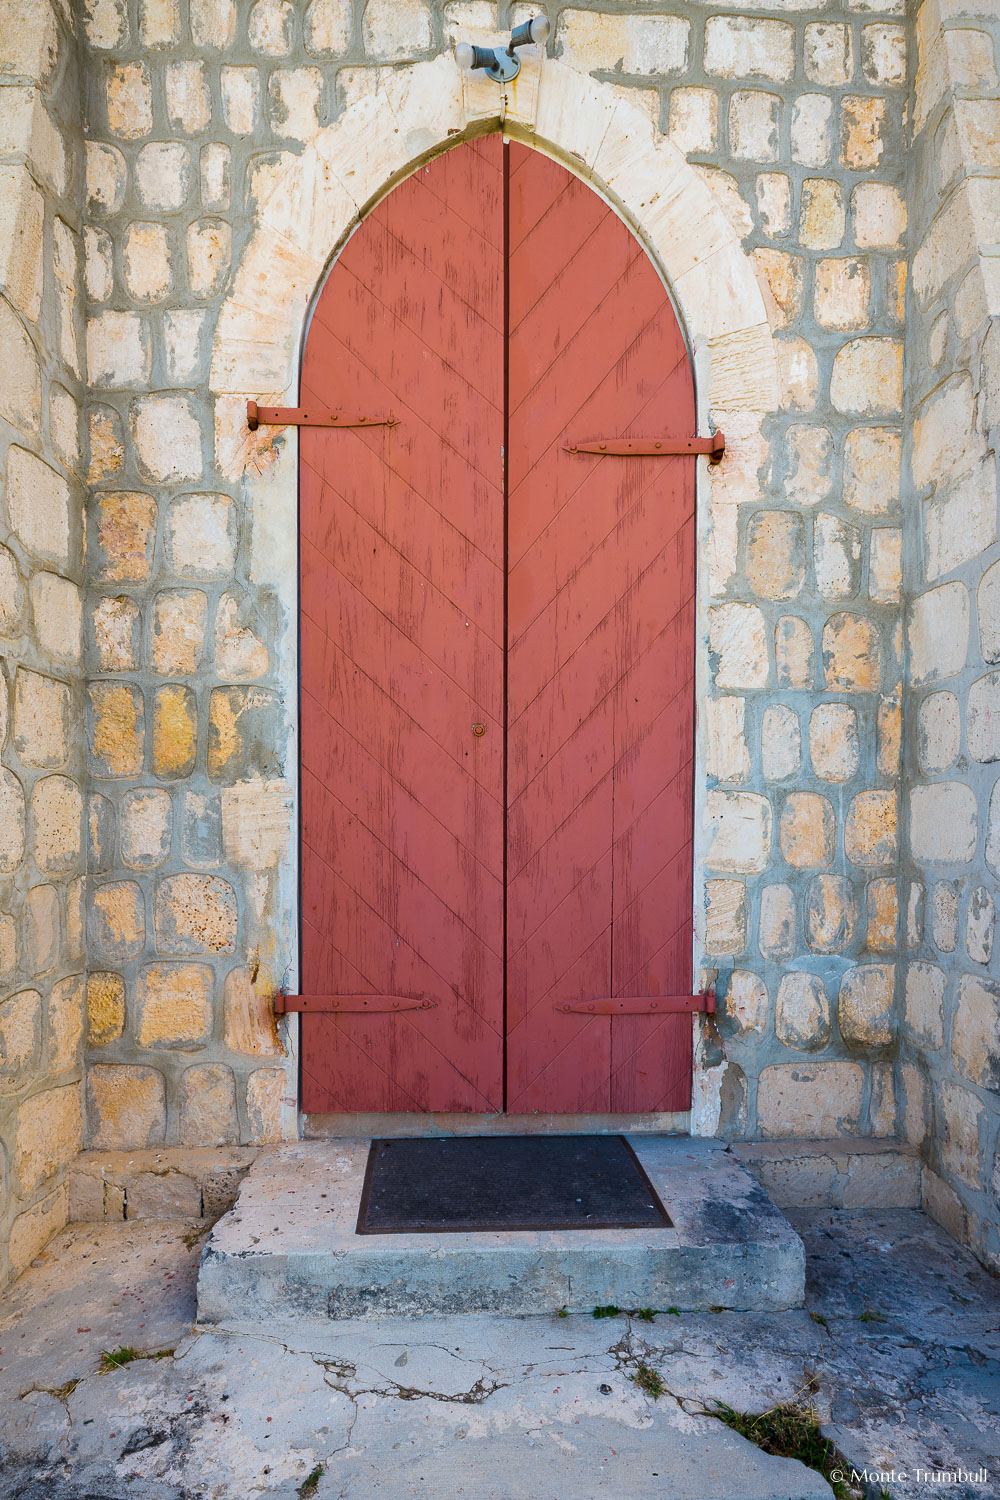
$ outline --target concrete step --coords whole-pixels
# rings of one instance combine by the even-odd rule
[[[660,1229],[373,1235],[357,1235],[356,1226],[370,1140],[298,1143],[261,1155],[244,1180],[235,1207],[216,1224],[203,1254],[198,1283],[198,1319],[204,1323],[263,1318],[418,1316],[449,1313],[548,1314],[561,1307],[580,1312],[611,1303],[624,1308],[733,1309],[774,1310],[800,1306],[805,1292],[803,1243],[752,1176],[721,1144],[682,1137],[634,1137],[630,1142],[670,1216],[673,1227]]]

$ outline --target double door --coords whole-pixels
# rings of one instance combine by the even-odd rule
[[[694,386],[683,337],[657,271],[624,224],[587,185],[545,156],[491,136],[457,146],[413,174],[381,201],[346,245],[318,298],[304,353],[301,401],[385,425],[300,429],[301,991],[323,1008],[302,1015],[302,1106],[309,1112],[607,1113],[686,1109],[690,1104],[691,1016],[658,1012],[655,997],[691,993],[694,598],[694,466],[690,459],[572,451],[605,438],[688,436],[695,430]]]

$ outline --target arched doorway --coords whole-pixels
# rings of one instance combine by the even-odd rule
[[[690,1102],[690,1017],[656,1012],[655,997],[691,991],[694,608],[694,464],[682,458],[570,452],[599,439],[689,436],[696,429],[693,383],[684,341],[660,277],[628,229],[588,186],[548,158],[492,135],[454,148],[411,175],[378,205],[345,247],[321,294],[305,344],[302,402],[396,422],[348,431],[303,427],[300,440],[302,993],[340,997],[326,1013],[302,1015],[303,1108],[309,1112],[430,1111],[582,1113],[684,1110]]]

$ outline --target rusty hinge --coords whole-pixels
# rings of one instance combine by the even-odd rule
[[[666,456],[707,454],[712,464],[718,463],[725,453],[725,438],[723,432],[717,431],[709,437],[685,439],[681,438],[644,438],[597,440],[566,445],[566,451],[572,454],[582,453],[609,456]]]
[[[280,993],[274,997],[275,1015],[294,1013],[382,1013],[416,1009],[424,1010],[434,1007],[437,1002],[431,999],[392,995],[361,994],[357,995],[295,995]]]
[[[290,408],[267,406],[259,406],[254,400],[247,400],[247,421],[249,430],[254,431],[261,425],[288,425],[351,428],[395,425],[395,419],[392,413],[384,417],[371,417],[315,408]]]
[[[559,1004],[554,1008],[563,1013],[605,1015],[645,1015],[702,1012],[715,1013],[715,995],[711,990],[693,995],[602,997]]]

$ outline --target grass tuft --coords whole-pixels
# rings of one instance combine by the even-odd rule
[[[621,1309],[616,1305],[610,1304],[608,1305],[595,1307],[593,1311],[593,1317],[596,1319],[616,1317],[620,1315]]]
[[[630,1314],[641,1321],[652,1323],[655,1319],[656,1315],[656,1310],[649,1308],[633,1309]]]
[[[791,1402],[778,1405],[759,1415],[738,1412],[726,1404],[717,1402],[707,1413],[716,1417],[765,1452],[777,1456],[793,1458],[821,1474],[831,1486],[837,1500],[853,1500],[854,1493],[841,1481],[832,1479],[833,1471],[848,1467],[843,1457],[831,1442],[822,1436],[817,1415],[813,1407]]]
[[[636,1370],[635,1374],[629,1377],[645,1394],[656,1400],[664,1393],[666,1387],[658,1371],[644,1363],[639,1363]]]
[[[324,1464],[317,1464],[303,1482],[297,1492],[299,1500],[310,1500],[317,1494],[319,1481],[326,1471]]]
[[[157,1360],[173,1357],[175,1353],[175,1348],[171,1348],[154,1351],[142,1350],[123,1345],[114,1350],[105,1350],[101,1352],[99,1367],[99,1371],[103,1373],[122,1367],[136,1360]]]

